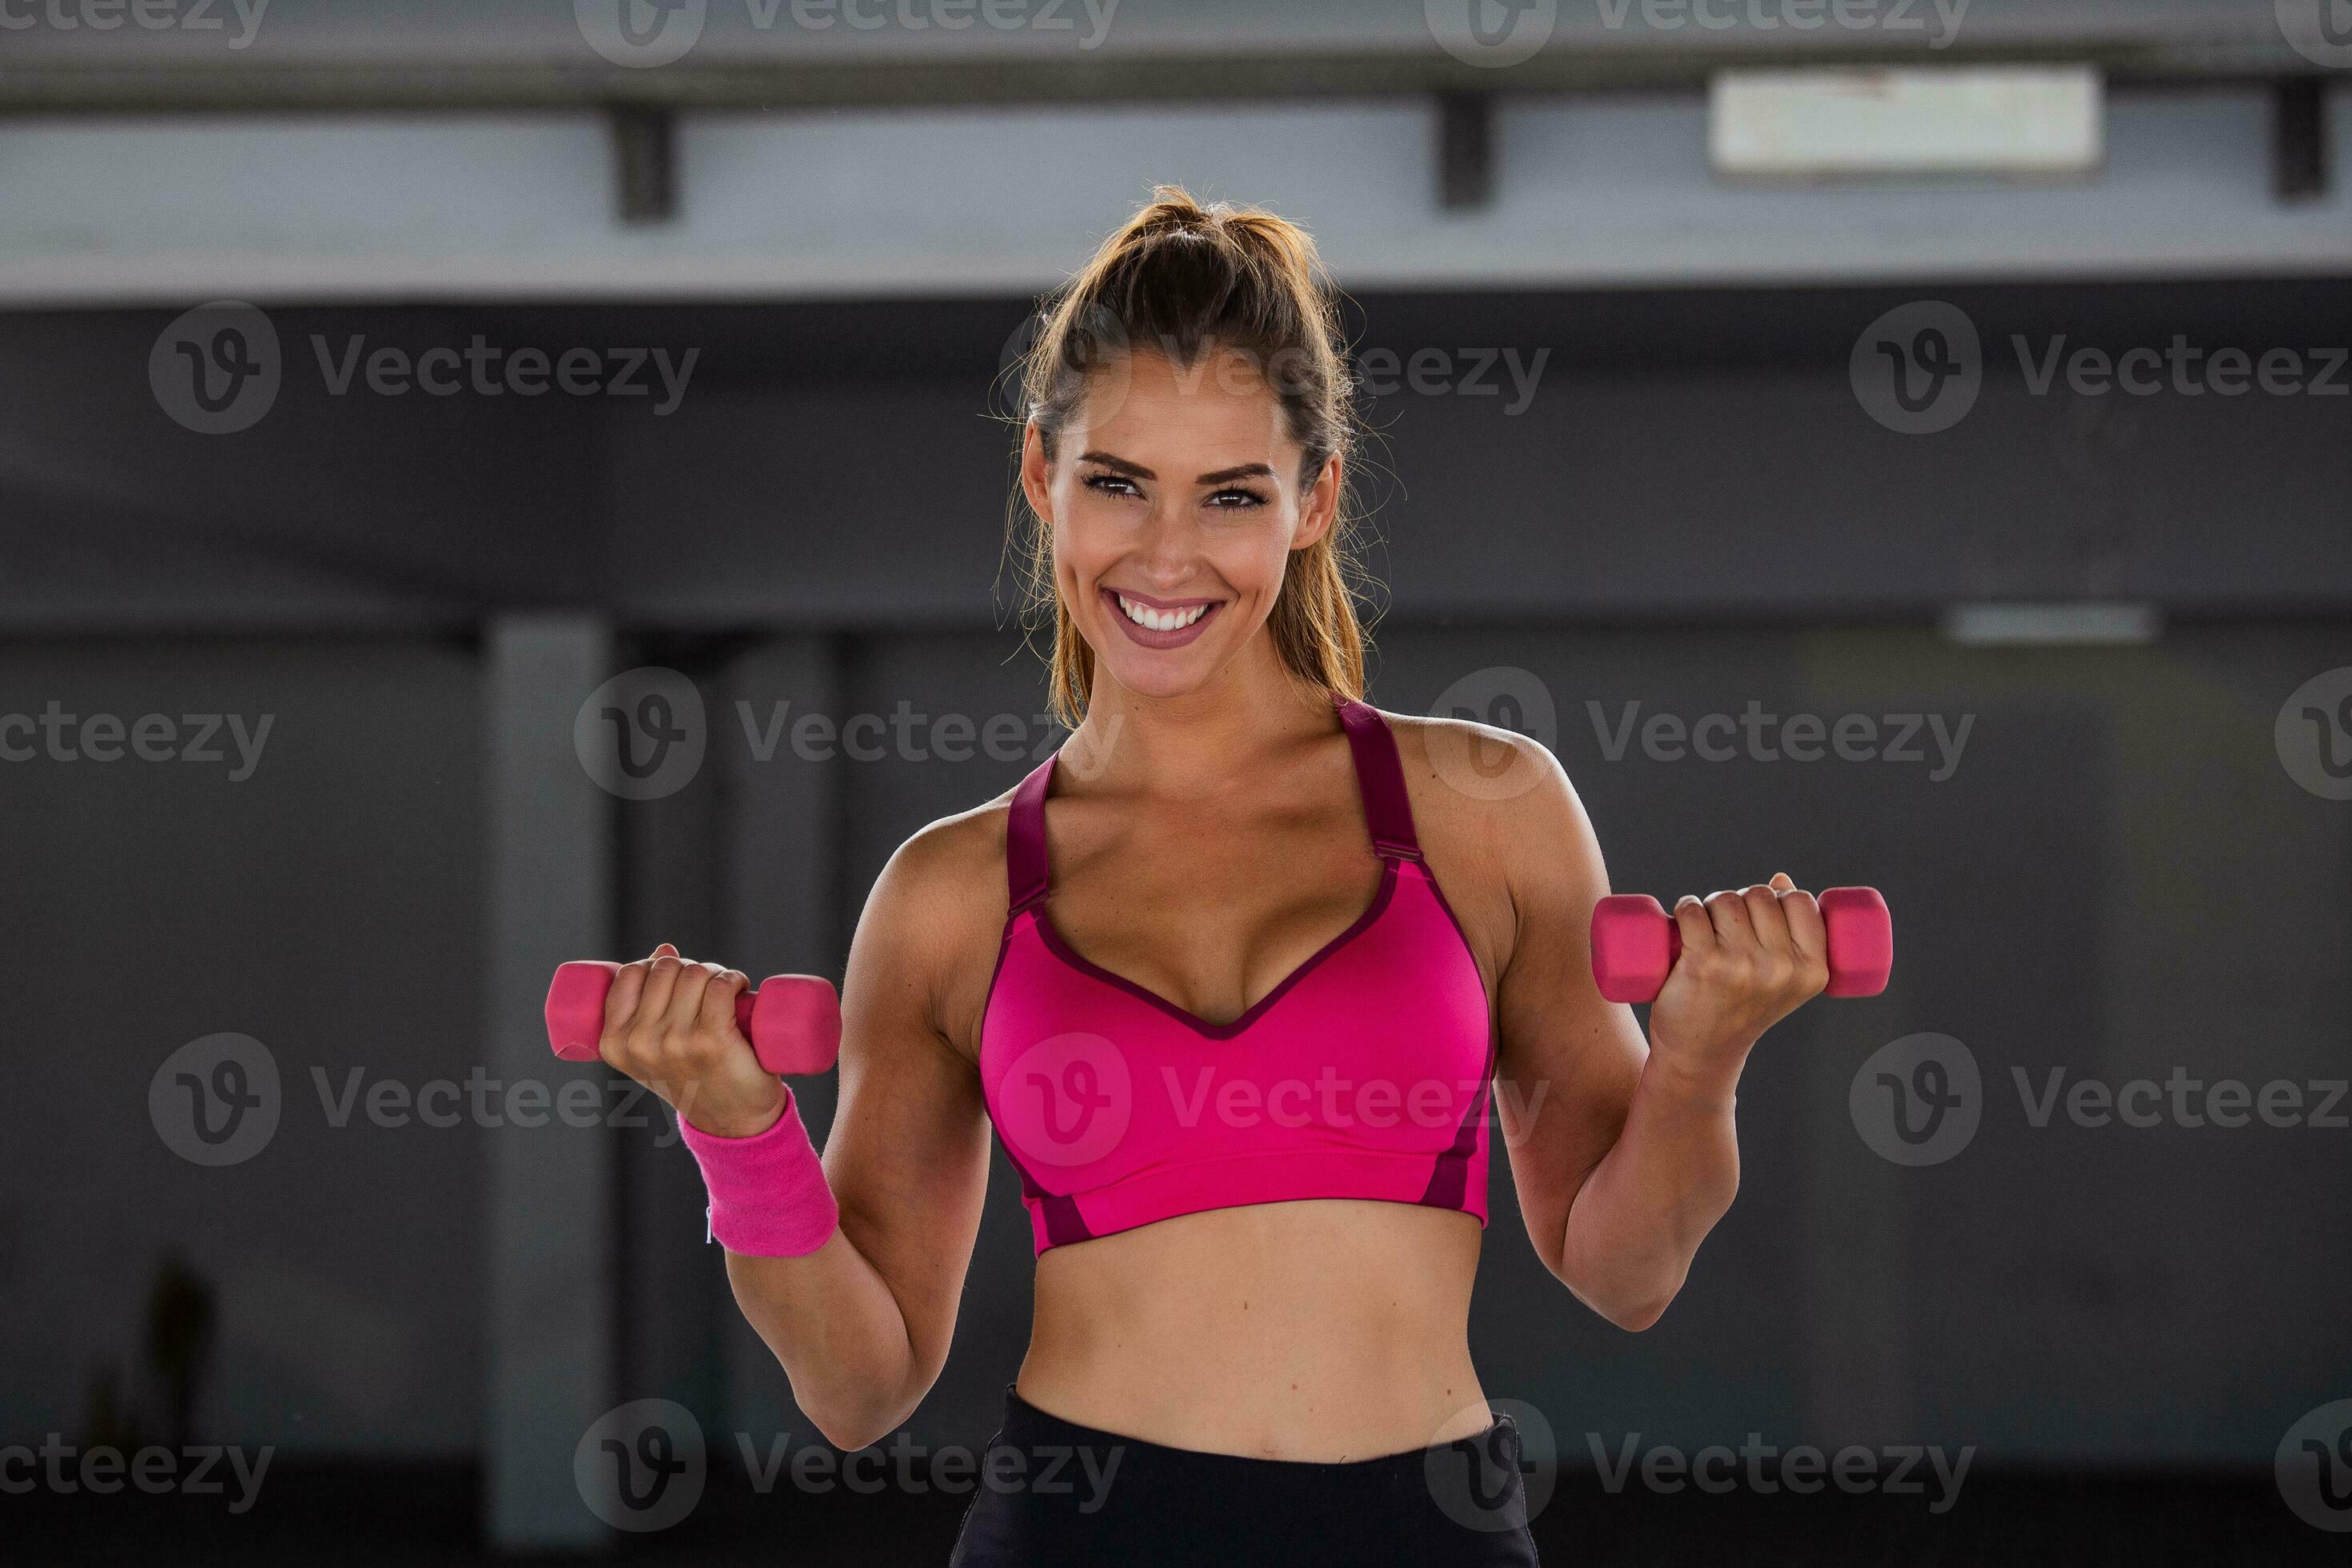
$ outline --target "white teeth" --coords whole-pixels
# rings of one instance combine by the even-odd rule
[[[1148,629],[1165,631],[1181,629],[1198,621],[1210,606],[1205,604],[1181,610],[1160,611],[1131,600],[1123,595],[1116,595],[1122,611],[1133,621]]]

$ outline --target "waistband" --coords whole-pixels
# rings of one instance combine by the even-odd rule
[[[1161,1473],[1188,1471],[1204,1479],[1255,1475],[1307,1485],[1327,1484],[1339,1489],[1399,1474],[1420,1479],[1434,1460],[1453,1457],[1463,1462],[1519,1472],[1523,1451],[1520,1433],[1509,1415],[1496,1413],[1493,1424],[1480,1433],[1444,1443],[1363,1459],[1331,1462],[1264,1458],[1171,1447],[1084,1426],[1045,1411],[1023,1398],[1013,1384],[1006,1385],[1003,1425],[991,1444],[1024,1450],[1059,1447],[1106,1455],[1117,1450],[1124,1462]]]
[[[1091,1427],[1041,1410],[1007,1387],[1003,1424],[981,1466],[982,1482],[960,1539],[951,1568],[1228,1568],[1234,1563],[1283,1563],[1286,1568],[1359,1568],[1370,1563],[1411,1563],[1418,1568],[1533,1568],[1538,1560],[1530,1536],[1520,1433],[1507,1415],[1475,1436],[1400,1453],[1339,1462],[1285,1460],[1184,1449]]]

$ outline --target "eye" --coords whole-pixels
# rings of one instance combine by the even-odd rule
[[[1255,490],[1239,487],[1232,487],[1213,492],[1208,499],[1209,507],[1215,510],[1247,510],[1261,507],[1268,503],[1266,498]]]
[[[1106,494],[1127,497],[1140,498],[1142,492],[1134,481],[1124,476],[1105,472],[1087,476],[1082,481],[1086,487]]]

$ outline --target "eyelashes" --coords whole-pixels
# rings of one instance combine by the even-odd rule
[[[1271,504],[1268,497],[1258,491],[1245,487],[1229,487],[1212,492],[1205,500],[1211,510],[1251,510]],[[1142,492],[1134,480],[1123,475],[1099,473],[1087,476],[1081,481],[1086,487],[1100,493],[1131,499],[1142,499]]]

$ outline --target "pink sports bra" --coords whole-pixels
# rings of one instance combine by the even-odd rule
[[[1381,714],[1359,701],[1339,702],[1381,879],[1368,910],[1236,1019],[1216,1026],[1075,952],[1050,923],[1045,810],[1055,760],[1048,758],[1017,787],[1010,806],[1006,856],[1011,904],[983,1018],[979,1064],[986,1105],[1021,1180],[1037,1252],[1206,1209],[1327,1197],[1384,1200],[1459,1210],[1487,1221],[1487,1091],[1496,1059],[1488,999],[1467,940],[1420,854],[1394,740]]]

